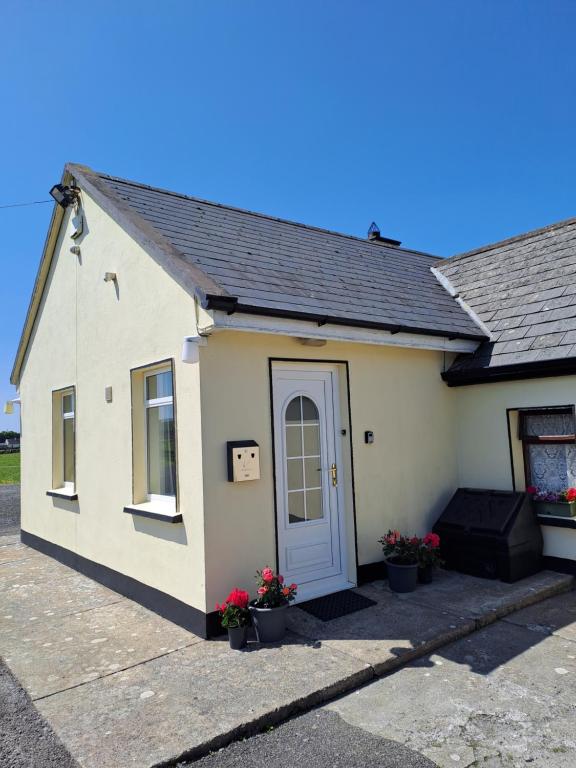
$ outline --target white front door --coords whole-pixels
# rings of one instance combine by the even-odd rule
[[[305,600],[352,586],[347,581],[343,479],[340,444],[338,369],[334,366],[319,364],[274,364],[273,369],[273,396],[279,569],[288,583],[298,583],[298,600]]]

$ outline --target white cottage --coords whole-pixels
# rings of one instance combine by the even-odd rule
[[[575,220],[444,261],[403,247],[372,228],[366,240],[156,189],[69,164],[53,193],[57,200],[12,375],[22,402],[22,540],[206,637],[218,630],[214,605],[234,586],[252,588],[254,570],[268,563],[299,584],[300,600],[345,589],[373,576],[382,558],[378,539],[390,526],[421,534],[430,528],[458,486],[522,490],[528,482],[558,488],[576,483],[574,404],[576,400],[576,313],[570,276],[576,272]],[[576,559],[576,523],[571,519],[542,519],[548,565],[569,570]]]

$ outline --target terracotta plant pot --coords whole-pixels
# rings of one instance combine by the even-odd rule
[[[406,593],[414,591],[417,585],[418,571],[418,563],[406,565],[397,564],[387,560],[386,561],[388,576],[389,586],[392,591],[399,593]]]
[[[284,638],[286,630],[286,612],[289,606],[287,604],[274,608],[263,608],[250,604],[249,609],[259,643],[271,643],[278,642]]]
[[[418,582],[422,584],[428,584],[432,583],[433,579],[433,572],[434,570],[432,565],[428,565],[424,566],[418,566]]]
[[[230,648],[234,650],[240,650],[246,646],[247,636],[247,629],[246,625],[241,627],[228,627],[228,636],[229,640]]]

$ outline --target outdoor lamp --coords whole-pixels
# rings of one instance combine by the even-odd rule
[[[14,403],[20,404],[20,399],[21,398],[17,397],[13,399],[6,401],[4,407],[4,414],[9,415],[13,414],[14,410]]]
[[[78,192],[71,187],[60,184],[56,184],[50,189],[50,194],[56,202],[64,209],[76,201]]]

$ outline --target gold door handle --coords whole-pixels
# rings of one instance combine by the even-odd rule
[[[329,470],[331,474],[332,480],[332,484],[335,488],[337,485],[338,480],[337,475],[337,465],[334,463],[332,463],[330,470]]]

